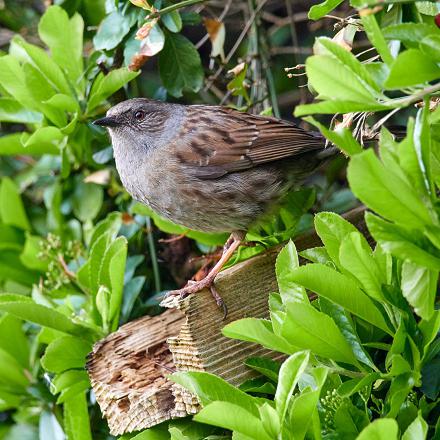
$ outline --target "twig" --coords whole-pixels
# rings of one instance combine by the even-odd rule
[[[207,0],[183,0],[183,1],[153,12],[147,16],[147,19],[151,19],[159,17],[162,15],[169,13],[187,6],[190,6],[196,4],[205,2]]]
[[[269,0],[261,0],[257,7],[248,21],[244,27],[242,31],[234,45],[226,57],[223,65],[219,67],[215,73],[209,80],[204,89],[206,92],[222,72],[227,64],[231,59],[244,39],[250,28],[258,13],[266,3]]]

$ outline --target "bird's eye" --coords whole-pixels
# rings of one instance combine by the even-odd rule
[[[145,117],[146,115],[144,111],[140,110],[139,110],[135,112],[134,116],[137,121],[142,121]]]

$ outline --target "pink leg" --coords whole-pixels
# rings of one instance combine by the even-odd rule
[[[239,247],[246,233],[241,232],[232,233],[225,245],[223,253],[220,259],[210,271],[205,278],[199,281],[190,283],[186,286],[180,289],[168,292],[167,297],[172,296],[180,296],[181,298],[185,298],[191,294],[196,293],[206,288],[209,288],[219,307],[223,307],[226,316],[227,311],[224,303],[214,286],[214,280],[217,275]]]

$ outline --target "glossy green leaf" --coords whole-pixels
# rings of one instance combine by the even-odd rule
[[[315,215],[315,229],[321,240],[325,246],[326,251],[337,267],[342,268],[341,264],[339,260],[340,247],[343,239],[349,234],[357,231],[357,229],[350,223],[338,214],[327,212],[321,212]]]
[[[86,183],[78,178],[76,183],[72,201],[73,212],[78,219],[84,222],[94,219],[98,214],[101,208],[103,201],[103,190],[102,186],[92,183]]]
[[[357,438],[357,440],[398,440],[398,425],[396,421],[390,418],[383,418],[375,420],[365,428],[364,428],[360,434]]]
[[[132,24],[130,19],[128,16],[124,16],[121,12],[115,10],[105,17],[105,19],[101,22],[97,32],[93,39],[93,43],[96,50],[110,50],[115,48],[124,38],[129,32]]]
[[[322,37],[317,39],[317,43],[325,48],[327,52],[337,59],[344,65],[345,69],[350,70],[353,74],[371,94],[381,98],[380,89],[371,76],[365,65],[360,62],[354,55],[339,44],[328,38]]]
[[[317,416],[317,409],[322,387],[323,387],[327,377],[327,369],[324,367],[318,367],[311,370],[311,375],[313,378],[313,385],[301,390],[301,393],[296,395],[293,399],[290,411],[290,415],[288,427],[288,435],[295,439],[301,440],[305,438],[310,425],[313,423],[313,415]]]
[[[420,266],[408,261],[404,261],[402,265],[401,284],[402,294],[414,309],[414,312],[423,319],[428,320],[431,318],[434,312],[434,305],[437,289],[437,285],[439,272],[430,270],[425,267]]]
[[[134,72],[130,71],[126,68],[114,69],[105,76],[101,73],[99,74],[92,86],[87,107],[87,112],[91,112],[93,110],[100,104],[109,97],[126,84],[139,75],[140,72]]]
[[[64,440],[65,436],[61,426],[57,419],[53,413],[46,410],[40,413],[39,424],[39,438],[47,440]]]
[[[371,111],[381,111],[394,108],[393,107],[392,103],[386,105],[384,104],[373,102],[361,102],[350,99],[344,99],[335,99],[319,102],[309,104],[299,105],[295,107],[294,115],[297,117],[314,114],[332,114],[341,113],[343,114],[352,112]]]
[[[386,332],[392,334],[380,311],[369,297],[361,291],[358,284],[348,277],[340,273],[328,266],[317,264],[309,264],[295,270],[292,275],[293,280],[321,296],[339,305],[348,311]]]
[[[408,259],[419,265],[435,271],[440,269],[440,257],[424,249],[428,249],[427,242],[420,239],[414,232],[397,225],[390,223],[371,213],[367,213],[365,216],[368,228],[373,237],[380,245],[384,250],[404,260]]]
[[[45,370],[56,373],[60,373],[66,370],[73,369],[84,368],[86,360],[86,357],[91,350],[91,344],[77,337],[71,336],[64,336],[57,339],[48,345],[44,355],[41,359],[41,363]]]
[[[271,438],[266,432],[260,419],[247,411],[242,407],[238,405],[223,401],[216,401],[203,408],[193,419],[199,422],[207,424],[211,424],[235,431],[254,439],[270,440]]]
[[[265,320],[254,318],[244,318],[226,325],[222,330],[224,336],[235,339],[258,343],[269,349],[283,353],[290,354],[298,350],[296,346],[288,342],[283,338],[274,333],[270,322]]]
[[[5,177],[1,180],[0,191],[0,217],[4,224],[17,227],[17,228],[25,230],[30,230],[30,225],[18,187],[9,177]]]
[[[428,424],[423,418],[420,412],[419,412],[418,416],[408,427],[405,431],[402,436],[402,440],[425,440],[427,436],[428,430]]]
[[[369,39],[374,46],[384,62],[389,65],[393,62],[393,58],[391,54],[390,50],[384,37],[377,21],[375,14],[364,14],[361,19],[365,31]]]
[[[363,151],[362,147],[359,143],[354,137],[351,131],[341,125],[336,128],[337,129],[331,130],[311,117],[305,118],[305,120],[318,128],[321,132],[329,141],[337,146],[346,154],[350,156],[359,153]]]
[[[285,423],[284,422],[291,398],[296,387],[309,362],[309,352],[305,351],[301,351],[292,355],[286,360],[283,363],[279,372],[279,378],[276,392],[274,400],[281,424]]]
[[[159,72],[163,85],[172,96],[181,97],[184,90],[196,92],[202,87],[204,76],[199,53],[191,42],[183,35],[166,32],[165,44],[163,49],[159,55]]]
[[[68,95],[71,95],[71,90],[64,74],[62,70],[45,51],[37,46],[28,43],[20,37],[14,37],[13,42],[22,48],[25,52],[27,56],[27,61],[31,63],[34,67],[38,69],[51,86],[60,93]]]
[[[310,9],[308,13],[308,17],[313,20],[317,20],[323,17],[338,6],[338,5],[342,3],[343,0],[326,0],[321,3],[316,5],[313,5]]]
[[[0,310],[11,314],[21,319],[32,322],[36,324],[64,332],[76,335],[83,334],[88,331],[84,328],[76,324],[67,316],[55,310],[36,303],[29,298],[21,295],[5,294],[0,294]]]
[[[299,266],[299,261],[295,245],[293,241],[289,240],[288,244],[281,250],[277,257],[275,267],[278,286],[283,303],[286,303],[292,301],[303,301],[308,302],[308,298],[304,288],[292,282],[290,276],[291,271]]]
[[[282,333],[286,340],[304,350],[311,350],[314,354],[357,366],[358,363],[351,348],[333,320],[325,314],[318,311],[311,305],[303,303],[290,303],[287,307],[287,315],[282,329]]]
[[[69,399],[64,402],[64,428],[69,440],[92,440],[91,428],[90,423],[86,393],[82,392]]]
[[[339,258],[341,264],[347,272],[351,273],[361,284],[365,292],[374,299],[381,301],[384,299],[381,290],[381,285],[387,282],[374,258],[371,248],[363,235],[357,232],[353,232],[346,236],[343,240],[340,247]]]
[[[75,14],[69,19],[66,11],[59,6],[55,5],[48,8],[40,20],[38,28],[39,35],[42,41],[49,47],[53,59],[66,73],[73,86],[80,89],[80,79],[83,69],[82,53],[83,49],[83,35],[84,23],[82,18],[79,14]]]
[[[179,11],[175,10],[171,12],[163,15],[161,15],[161,20],[165,27],[170,31],[176,33],[181,31],[182,27],[182,20]]]
[[[5,122],[14,122],[28,124],[37,123],[41,123],[43,118],[42,114],[38,112],[29,109],[23,106],[17,101],[15,99],[4,97],[0,97],[0,121]],[[0,154],[2,154],[2,148],[0,145]],[[1,136],[0,140],[3,140],[4,136]],[[8,136],[14,136],[13,134]]]
[[[432,222],[431,215],[426,207],[412,188],[404,181],[399,177],[393,174],[383,166],[372,150],[368,150],[353,157],[350,162],[348,169],[348,177],[351,188],[355,195],[370,208],[387,219],[409,227],[422,227]]]
[[[319,298],[320,311],[331,317],[335,322],[348,343],[351,347],[357,359],[364,364],[375,370],[375,366],[368,353],[363,347],[360,339],[355,329],[351,316],[340,306],[324,298]]]
[[[313,87],[319,94],[319,98],[325,98],[331,100],[344,100],[365,103],[375,103],[375,98],[371,92],[357,76],[340,61],[332,56],[326,55],[315,55],[306,59],[306,71],[309,81]]]
[[[38,129],[30,136],[22,139],[24,150],[25,152],[29,151],[28,155],[33,153],[30,152],[37,151],[42,152],[39,154],[47,154],[60,155],[60,147],[63,143],[64,138],[64,134],[56,127],[52,126],[46,126]]]
[[[30,351],[29,342],[23,329],[23,321],[12,315],[5,313],[0,319],[0,333],[2,336],[0,339],[0,348],[11,355],[22,367],[27,368],[29,367],[30,357]]]
[[[180,372],[170,375],[169,379],[185,388],[198,396],[203,406],[217,401],[226,402],[238,406],[255,417],[259,416],[257,405],[257,400],[239,389],[234,387],[224,380],[219,377],[209,373],[203,372]]]
[[[425,83],[440,78],[440,68],[431,58],[420,51],[415,49],[408,49],[400,54],[392,64],[389,76],[385,83],[385,87],[390,90],[399,89]]]

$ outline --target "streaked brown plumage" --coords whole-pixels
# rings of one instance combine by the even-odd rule
[[[331,148],[325,149],[325,140],[319,135],[307,132],[291,123],[273,118],[244,113],[224,107],[199,105],[187,106],[152,101],[139,98],[122,102],[109,110],[106,117],[94,123],[109,127],[112,140],[117,168],[124,186],[133,197],[149,206],[165,218],[192,229],[210,232],[235,232],[235,237],[243,237],[246,230],[253,224],[258,221],[278,203],[289,189],[298,184],[335,151]],[[209,277],[209,283],[186,287],[184,295],[199,290],[211,283],[219,269]],[[238,246],[234,240],[227,253],[232,253]]]

